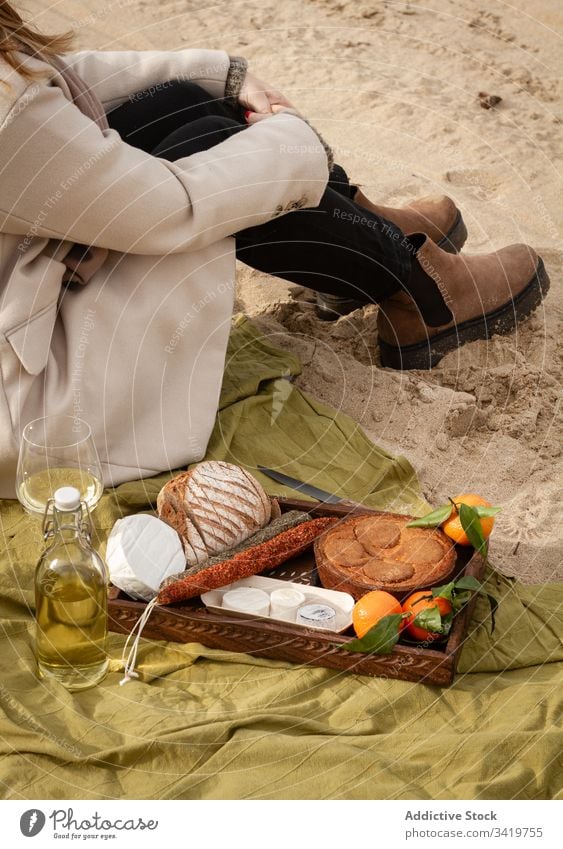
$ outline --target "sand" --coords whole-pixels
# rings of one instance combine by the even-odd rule
[[[426,498],[436,505],[459,492],[478,492],[502,507],[491,544],[491,560],[502,570],[528,583],[563,580],[561,504],[563,500],[562,429],[560,417],[563,225],[563,92],[561,47],[563,8],[558,0],[475,0],[443,0],[432,10],[426,2],[368,2],[364,0],[295,0],[209,4],[187,0],[153,3],[143,0],[121,0],[93,5],[85,0],[66,0],[44,13],[41,0],[27,0],[25,7],[42,29],[75,27],[78,49],[145,49],[196,46],[222,48],[247,57],[255,74],[282,89],[330,142],[338,160],[372,200],[394,206],[426,194],[450,194],[462,210],[469,229],[468,252],[485,252],[519,240],[531,244],[544,257],[553,288],[541,309],[514,334],[464,346],[428,372],[383,370],[377,362],[376,306],[368,306],[335,323],[323,323],[315,317],[310,292],[240,266],[238,303],[278,345],[299,353],[304,367],[297,385],[356,418],[375,442],[407,457],[417,469]],[[499,105],[487,111],[479,105],[478,92],[501,96]]]

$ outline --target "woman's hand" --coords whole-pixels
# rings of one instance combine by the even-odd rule
[[[262,81],[247,71],[245,78],[238,97],[239,103],[248,111],[256,115],[263,117],[274,114],[274,107],[284,107],[288,109],[295,109],[292,103],[280,92]],[[250,123],[254,122],[249,120]]]
[[[272,111],[264,114],[251,111],[247,111],[246,116],[245,114],[247,124],[251,125],[281,112],[286,112],[301,117],[303,116],[293,107],[288,107],[276,104],[272,104]]]

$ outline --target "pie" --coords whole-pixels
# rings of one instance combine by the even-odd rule
[[[401,597],[416,590],[446,582],[455,569],[456,555],[454,544],[441,530],[432,528],[406,528],[412,517],[388,513],[357,515],[344,520],[320,536],[315,543],[315,558],[320,581],[324,587],[351,593],[356,599],[375,589],[381,589]]]

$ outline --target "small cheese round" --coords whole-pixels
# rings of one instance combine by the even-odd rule
[[[171,575],[184,571],[186,567],[185,557],[180,538],[176,531],[164,522],[157,518],[148,514],[137,514],[118,520],[114,525],[108,539],[106,554],[106,559],[112,584],[133,597],[148,601],[156,595],[163,580]]]
[[[222,601],[222,608],[239,611],[258,616],[268,616],[270,608],[270,599],[268,593],[257,588],[249,587],[241,587],[227,591],[223,596]]]
[[[271,617],[295,622],[297,609],[301,606],[305,604],[306,598],[305,594],[292,588],[283,588],[272,591],[270,595],[270,604],[271,602],[270,613]]]
[[[297,612],[297,623],[303,625],[313,628],[319,628],[332,630],[336,630],[336,613],[335,609],[328,605],[320,603],[309,603],[302,607]]]

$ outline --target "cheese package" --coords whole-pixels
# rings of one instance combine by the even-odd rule
[[[114,525],[108,538],[106,558],[112,584],[125,592],[133,598],[147,601],[153,598],[158,591],[161,583],[165,578],[183,571],[186,567],[185,557],[180,538],[177,532],[163,521],[149,514],[137,514],[120,519]]]

